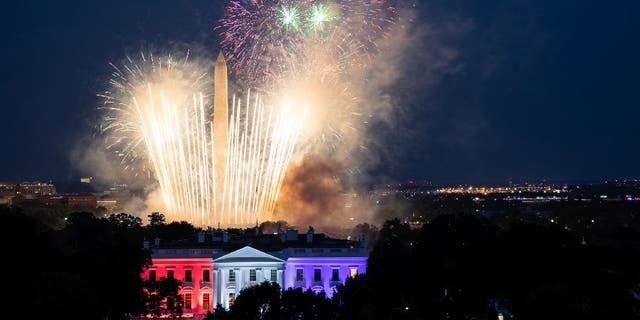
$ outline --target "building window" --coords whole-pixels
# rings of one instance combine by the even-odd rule
[[[187,282],[192,282],[192,270],[185,270],[185,276],[184,281]]]
[[[296,281],[302,281],[304,280],[303,273],[303,269],[296,269]]]
[[[334,269],[336,268],[332,269],[332,276],[331,281],[339,281],[339,269]]]
[[[270,269],[270,275],[271,281],[277,281],[277,271],[276,269],[272,269],[271,271]]]
[[[210,270],[203,270],[203,281],[206,282],[210,282]]]
[[[317,268],[315,269],[314,270],[314,280],[315,282],[319,282],[322,281],[321,276],[321,269]]]
[[[252,281],[256,281],[256,270],[254,269],[250,269],[250,275],[249,280]]]
[[[167,273],[167,278],[174,278],[174,270],[168,270]]]
[[[235,282],[235,271],[232,269],[230,269],[229,272],[229,282]]]
[[[149,273],[149,278],[148,280],[152,282],[155,282],[156,280],[156,270],[150,270]]]
[[[187,309],[191,309],[192,307],[192,293],[185,293],[184,298],[184,308]]]
[[[350,277],[353,278],[358,274],[357,268],[355,267],[351,267],[350,270]]]
[[[203,309],[208,310],[210,309],[210,294],[208,293],[204,293],[203,296]]]
[[[229,308],[232,307],[235,301],[235,293],[229,293],[228,296],[228,306]]]

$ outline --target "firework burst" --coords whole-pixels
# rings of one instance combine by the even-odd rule
[[[293,155],[298,135],[306,115],[306,108],[295,108],[286,100],[274,106],[263,104],[259,97],[248,94],[244,104],[234,97],[232,112],[229,120],[228,157],[223,176],[215,176],[214,145],[211,96],[203,94],[213,87],[206,67],[190,62],[187,55],[180,59],[170,56],[158,58],[141,54],[139,59],[128,58],[122,65],[111,64],[113,71],[109,91],[103,93],[105,117],[101,128],[106,137],[107,147],[119,154],[125,167],[148,172],[157,182],[169,217],[175,220],[186,220],[203,227],[217,222],[227,225],[247,225],[260,221],[261,215],[271,215],[288,164]]]
[[[236,75],[248,81],[254,86],[260,87],[280,81],[292,72],[291,64],[301,65],[307,64],[306,57],[309,53],[308,47],[323,43],[323,51],[345,52],[345,48],[349,48],[349,52],[343,55],[353,63],[360,58],[368,57],[377,50],[377,41],[388,34],[389,27],[398,18],[394,1],[339,0],[322,2],[313,0],[232,0],[226,8],[224,16],[216,27],[220,33],[225,54],[229,57],[232,68]]]
[[[356,77],[362,76],[371,59],[378,51],[378,41],[388,36],[390,28],[397,20],[396,1],[340,0],[319,1],[313,0],[232,0],[226,8],[225,14],[216,28],[220,33],[224,52],[229,56],[231,69],[237,79],[243,83],[279,97],[284,94],[309,103],[309,123],[306,127],[302,139],[311,143],[313,151],[326,155],[335,154],[348,136],[361,129],[365,120],[362,115],[358,89],[362,86],[362,79],[352,80]]]

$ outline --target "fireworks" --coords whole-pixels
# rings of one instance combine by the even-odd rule
[[[249,225],[261,220],[259,216],[271,214],[288,164],[292,157],[298,135],[305,116],[304,108],[295,108],[285,100],[277,106],[265,106],[257,95],[252,97],[248,94],[244,105],[234,97],[229,126],[227,159],[223,176],[216,176],[215,152],[211,97],[202,93],[213,87],[204,68],[185,59],[175,59],[170,56],[156,59],[142,55],[139,61],[129,58],[121,67],[111,64],[114,70],[110,84],[112,89],[101,95],[105,100],[103,109],[107,112],[101,130],[106,134],[107,147],[121,155],[121,161],[133,169],[139,162],[156,178],[169,218],[187,220],[199,225],[210,225],[217,222],[229,225]]]
[[[348,136],[361,128],[366,120],[362,116],[358,87],[362,87],[362,77],[370,59],[378,50],[378,41],[387,36],[390,29],[397,19],[396,0],[369,1],[365,0],[339,0],[327,1],[305,0],[232,0],[226,8],[225,15],[216,28],[220,33],[223,49],[229,58],[231,70],[242,83],[272,93],[277,97],[284,94],[309,103],[309,122],[301,139],[312,143],[308,147],[324,155],[333,155]]]
[[[147,105],[153,110],[162,111],[162,103],[171,103],[176,109],[193,111],[194,97],[199,98],[202,93],[202,102],[205,106],[210,104],[211,94],[205,94],[212,85],[212,81],[207,75],[206,68],[190,61],[187,53],[183,56],[168,55],[157,58],[152,54],[146,55],[142,52],[137,60],[127,56],[123,65],[109,64],[112,69],[108,90],[98,96],[104,99],[102,108],[105,112],[103,122],[100,128],[102,133],[106,133],[106,147],[118,154],[127,169],[138,169],[138,165],[142,166],[144,172],[154,169],[147,166],[148,155],[145,145],[145,133],[139,119],[140,115],[136,103],[139,107]],[[165,114],[153,113],[152,116],[161,116]]]
[[[344,51],[345,44],[359,43],[357,46],[347,45],[352,49],[345,56],[352,62],[377,50],[377,40],[387,35],[389,26],[393,24],[397,17],[396,7],[391,0],[372,1],[362,0],[338,0],[322,2],[311,0],[232,0],[226,8],[225,15],[216,28],[220,33],[224,50],[231,62],[232,70],[236,72],[236,77],[241,77],[255,86],[268,86],[283,80],[294,71],[291,65],[308,65],[306,57],[310,52],[308,48],[321,43],[324,51]]]
[[[313,29],[317,30],[321,28],[332,19],[332,14],[326,5],[322,4],[315,4],[310,7],[310,11],[308,20]]]
[[[261,100],[257,96],[253,98],[248,93],[244,106],[241,100],[233,99],[229,136],[229,153],[227,169],[221,205],[219,221],[234,225],[247,225],[259,221],[261,213],[269,215],[273,212],[287,167],[293,155],[297,139],[306,118],[306,107],[298,115],[289,100],[284,99],[279,107],[265,107]]]
[[[279,11],[280,17],[280,21],[285,28],[292,28],[294,29],[298,27],[299,21],[300,16],[299,15],[298,8],[294,6],[288,6],[282,5]]]

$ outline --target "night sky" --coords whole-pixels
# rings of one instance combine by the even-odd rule
[[[498,183],[513,179],[568,181],[614,178],[640,177],[640,132],[636,123],[640,118],[640,40],[640,2],[636,1],[468,0],[418,1],[413,28],[425,31],[415,48],[445,48],[446,58],[437,56],[422,61],[424,50],[410,53],[417,59],[401,71],[401,80],[388,89],[392,99],[399,104],[393,124],[378,127],[372,135],[378,141],[370,147],[380,160],[366,172],[382,179],[430,179],[437,183]],[[103,88],[109,72],[107,63],[144,48],[164,48],[184,44],[210,49],[209,55],[214,58],[218,50],[216,33],[213,29],[225,3],[217,0],[12,1],[0,3],[0,18],[3,46],[0,55],[3,62],[0,95],[2,106],[0,180],[71,180],[83,175],[70,159],[70,152],[95,124],[101,100],[96,96]]]

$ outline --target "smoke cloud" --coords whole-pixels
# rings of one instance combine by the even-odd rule
[[[415,98],[410,96],[417,92],[423,100],[418,108],[429,109],[428,97],[432,88],[446,75],[460,72],[464,66],[458,60],[458,51],[447,42],[470,29],[470,24],[462,19],[451,18],[438,21],[438,27],[426,22],[417,23],[414,18],[418,13],[414,7],[400,12],[400,18],[387,37],[379,39],[378,52],[366,63],[349,67],[347,75],[328,84],[302,87],[298,91],[312,97],[311,102],[320,102],[324,112],[311,118],[310,122],[327,120],[337,139],[331,139],[317,133],[302,136],[301,154],[308,155],[287,173],[278,204],[278,219],[285,219],[298,226],[314,225],[327,227],[366,222],[379,224],[395,212],[387,207],[379,209],[369,195],[369,188],[373,185],[382,185],[387,182],[385,176],[393,171],[404,144],[397,141],[424,143],[429,138],[423,133],[430,124],[408,125],[412,123],[412,117],[417,111]],[[323,52],[317,48],[308,45],[308,51]],[[423,132],[412,132],[413,128],[421,128]]]
[[[304,157],[299,163],[289,167],[272,220],[285,220],[290,224],[302,228],[308,226],[321,227],[325,229],[334,229],[353,227],[358,221],[369,220],[366,215],[369,210],[365,210],[362,199],[347,186],[342,183],[340,176],[344,174],[345,167],[336,160],[316,155]]]
[[[289,167],[274,215],[274,220],[284,220],[294,225],[325,225],[331,222],[337,212],[341,210],[340,199],[342,188],[337,178],[343,171],[342,165],[337,161],[317,156],[305,157],[300,163]]]

